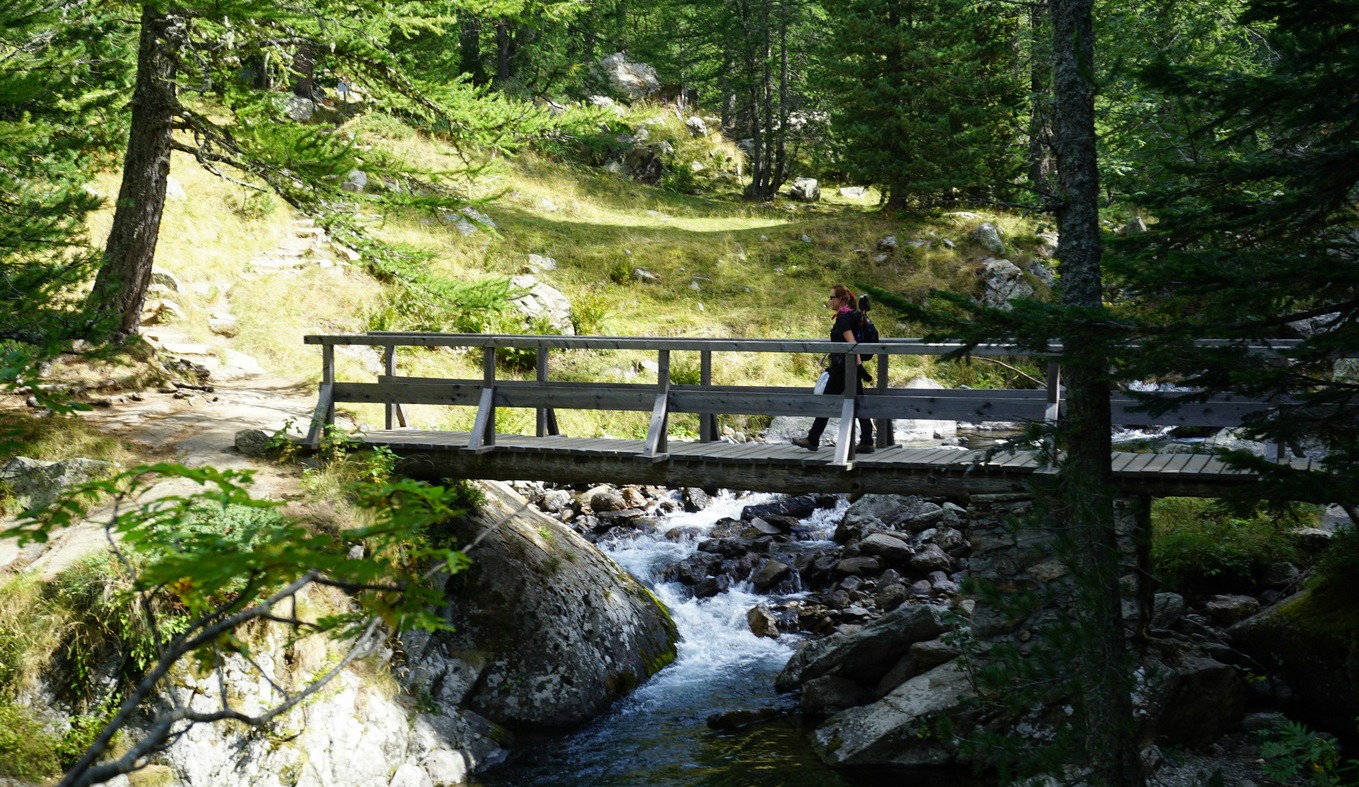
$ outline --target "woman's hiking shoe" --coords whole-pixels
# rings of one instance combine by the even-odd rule
[[[809,437],[796,437],[791,440],[792,444],[813,451],[819,450],[820,445],[820,441],[813,442]]]
[[[861,454],[874,453],[875,447],[872,442],[860,442],[856,444],[855,452]]]

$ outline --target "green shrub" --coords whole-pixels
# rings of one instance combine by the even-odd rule
[[[1153,566],[1161,587],[1178,592],[1218,590],[1251,585],[1262,569],[1272,563],[1282,561],[1296,562],[1300,556],[1285,531],[1299,524],[1295,516],[1277,517],[1261,509],[1249,516],[1233,516],[1209,500],[1189,498],[1162,498],[1154,501],[1152,509],[1153,543]]]
[[[58,754],[59,741],[30,710],[10,702],[0,702],[0,777],[31,781],[41,781],[59,774],[62,770]]]

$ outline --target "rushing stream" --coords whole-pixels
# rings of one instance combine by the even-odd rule
[[[778,641],[753,636],[747,625],[746,613],[763,599],[744,584],[708,599],[694,599],[681,584],[658,581],[662,569],[691,555],[710,527],[722,517],[739,517],[742,507],[772,500],[770,495],[731,496],[725,493],[702,512],[672,514],[661,520],[657,532],[626,540],[601,542],[600,548],[658,595],[671,611],[681,637],[675,662],[587,727],[570,734],[520,742],[510,763],[483,776],[478,784],[523,787],[579,785],[671,785],[828,786],[873,783],[846,780],[819,762],[792,715],[727,733],[710,729],[706,720],[715,713],[781,708],[792,711],[792,703],[775,695],[772,682],[792,653],[794,642],[786,635]],[[843,501],[838,508],[819,511],[807,521],[818,537],[825,538],[845,509]]]

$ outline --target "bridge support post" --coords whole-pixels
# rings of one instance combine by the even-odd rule
[[[536,409],[536,436],[541,437],[550,435],[557,436],[559,431],[554,408],[544,406]],[[548,348],[541,343],[537,349],[536,362],[536,379],[539,384],[546,383],[548,374]]]
[[[647,438],[640,459],[656,461],[666,458],[668,453],[668,421],[670,374],[670,350],[659,350],[658,355],[658,389],[651,417]]]
[[[402,429],[408,425],[402,404],[398,402],[387,402],[384,407],[385,411],[385,429],[392,430],[398,422]],[[386,345],[383,349],[383,357],[385,376],[389,379],[396,377],[396,345]]]
[[[481,391],[477,413],[469,440],[468,449],[477,452],[485,452],[493,449],[495,445],[495,381],[496,353],[494,345],[483,349],[483,386]]]
[[[716,413],[703,413],[700,417],[700,442],[714,442],[719,440]],[[700,354],[700,364],[701,386],[705,389],[710,388],[712,381],[712,351],[703,349]]]
[[[894,424],[892,418],[880,418],[875,421],[875,440],[877,448],[881,449],[895,445],[895,439]],[[888,373],[888,367],[889,357],[885,354],[879,353],[877,357],[877,382],[876,386],[879,396],[887,393],[889,384]]]
[[[858,381],[857,372],[857,365],[849,362],[849,354],[845,354],[843,366],[844,384],[835,455],[831,464],[847,468],[851,463],[853,456],[854,436]]]
[[[333,344],[322,344],[322,372],[317,406],[314,411],[311,424],[308,433],[304,439],[305,444],[313,450],[318,449],[325,430],[334,423],[335,352]]]

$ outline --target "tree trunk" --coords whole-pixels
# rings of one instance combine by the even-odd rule
[[[482,19],[475,17],[471,17],[463,22],[459,34],[459,66],[461,73],[468,75],[474,84],[482,86],[485,82],[485,74],[483,69],[481,51],[481,37]]]
[[[1097,309],[1102,303],[1101,247],[1098,218],[1098,176],[1094,117],[1092,0],[1053,0],[1054,145],[1062,200],[1057,213],[1062,304],[1071,311],[1071,327],[1063,337],[1067,397],[1057,444],[1066,453],[1059,466],[1059,522],[1075,538],[1075,572],[1078,589],[1077,610],[1084,632],[1077,661],[1083,696],[1078,699],[1091,784],[1106,787],[1142,787],[1145,783],[1134,738],[1126,641],[1121,617],[1120,562],[1114,522],[1107,333],[1098,320],[1077,319],[1075,309]]]
[[[504,86],[512,76],[511,60],[513,52],[512,39],[513,34],[511,21],[507,19],[497,20],[495,27],[497,44],[496,70],[495,85]]]
[[[1040,194],[1050,194],[1053,189],[1052,177],[1054,165],[1050,151],[1051,141],[1051,107],[1050,72],[1044,68],[1045,58],[1041,57],[1036,44],[1041,38],[1048,11],[1046,3],[1040,2],[1030,8],[1030,26],[1033,43],[1030,71],[1030,114],[1028,148],[1028,177],[1031,187]]]
[[[164,206],[169,169],[173,119],[177,108],[174,39],[182,32],[180,21],[147,6],[142,9],[137,71],[132,102],[131,127],[115,214],[102,263],[88,302],[96,319],[107,324],[99,327],[129,336],[138,332],[141,311],[150,278]]]

